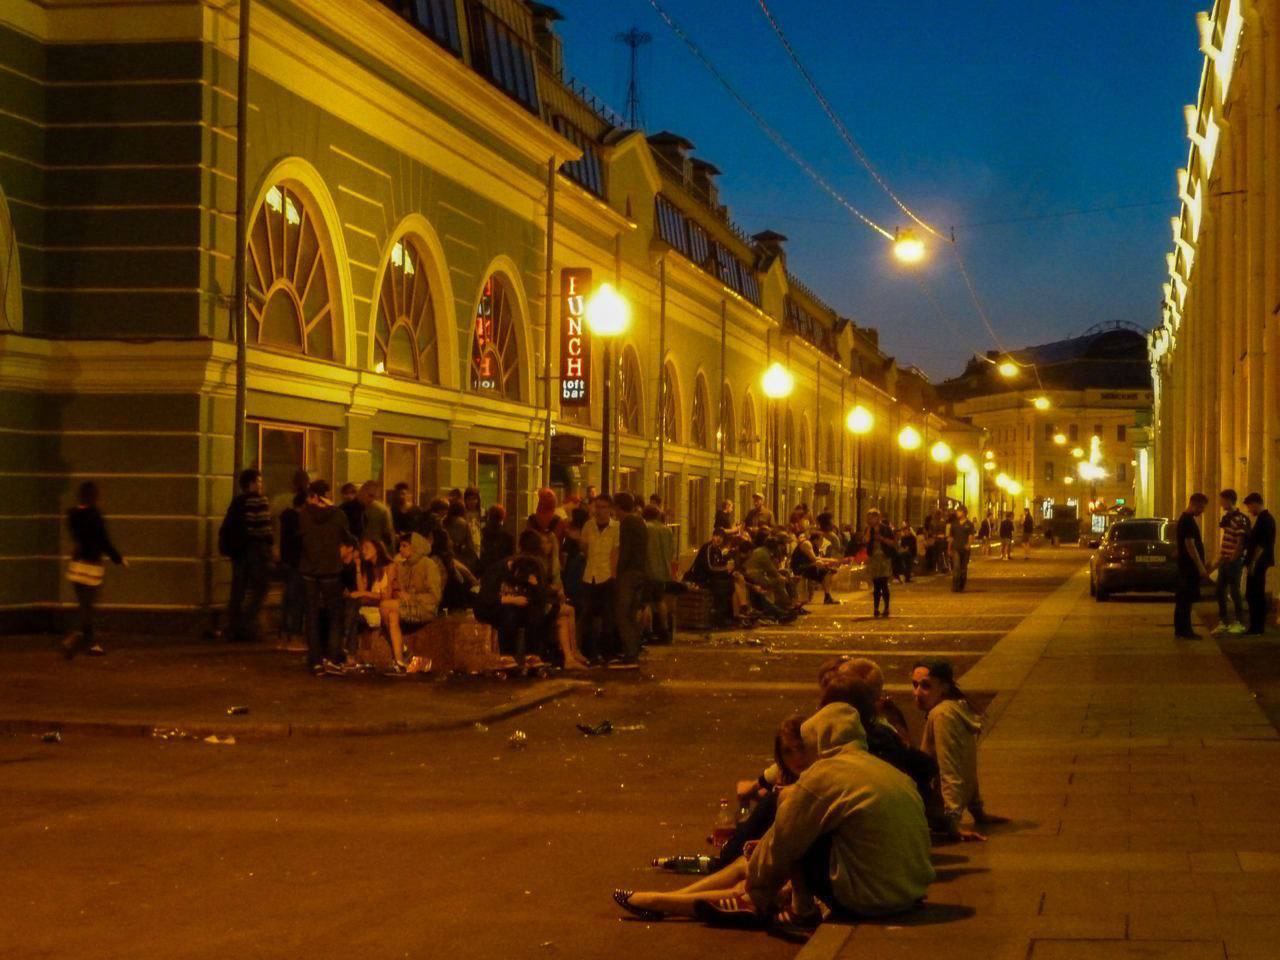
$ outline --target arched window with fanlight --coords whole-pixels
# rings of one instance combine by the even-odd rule
[[[516,332],[515,306],[512,292],[506,279],[496,272],[486,281],[477,307],[473,331],[470,381],[472,390],[494,394],[508,400],[521,401],[519,350]]]
[[[719,414],[718,429],[718,438],[726,455],[736,455],[738,438],[735,427],[735,413],[731,388],[727,382],[722,385]]]
[[[741,428],[742,454],[754,459],[759,459],[760,439],[755,414],[755,406],[749,390],[744,396],[742,406],[742,421]]]
[[[275,184],[268,189],[250,227],[247,253],[249,335],[251,343],[328,360],[341,359],[341,327],[335,271],[321,217],[303,190],[288,182]]]
[[[706,379],[700,372],[695,380],[690,412],[690,444],[702,450],[708,448],[709,431],[708,426],[708,404]]]
[[[643,421],[642,384],[638,357],[633,347],[628,346],[624,349],[618,370],[616,415],[618,432],[640,436]]]
[[[394,243],[379,288],[374,336],[374,361],[376,371],[436,385],[440,379],[435,306],[426,267],[426,254],[422,242],[412,235],[406,235]]]
[[[662,416],[660,426],[662,438],[668,443],[680,443],[679,403],[676,374],[672,364],[668,362],[663,365],[661,385],[661,406]]]

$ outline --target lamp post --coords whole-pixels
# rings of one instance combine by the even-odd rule
[[[961,479],[962,491],[961,500],[967,511],[969,506],[967,502],[967,480],[969,473],[975,469],[976,464],[972,457],[967,454],[961,454],[956,460],[956,467]]]
[[[859,404],[847,413],[846,427],[855,437],[856,476],[855,481],[855,519],[856,529],[861,530],[863,499],[862,477],[863,449],[863,438],[872,428],[875,422],[872,414]]]
[[[790,396],[794,387],[794,378],[790,371],[781,363],[776,361],[765,370],[761,380],[762,390],[771,403],[772,409],[772,453],[773,467],[772,490],[772,507],[776,523],[780,513],[780,489],[779,484],[780,462],[780,429],[779,410],[780,402]]]
[[[613,369],[612,340],[626,331],[630,318],[629,306],[626,301],[610,283],[603,283],[589,299],[586,309],[587,325],[593,336],[603,340],[605,348],[603,360],[604,373],[601,394],[602,404],[601,463],[600,492],[608,496],[610,490],[611,458],[611,389]]]
[[[919,449],[923,441],[919,432],[912,425],[907,425],[900,432],[898,436],[898,444],[901,450],[908,452],[913,452]],[[904,520],[909,520],[909,484],[907,484],[907,492],[904,496],[904,515]]]
[[[946,500],[945,489],[945,466],[953,457],[953,450],[945,441],[939,440],[932,447],[930,453],[931,457],[939,466],[939,508],[942,508],[942,501]]]

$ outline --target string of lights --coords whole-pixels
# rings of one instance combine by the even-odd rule
[[[890,241],[895,240],[895,235],[852,204],[809,164],[787,140],[764,119],[692,39],[669,14],[658,0],[649,0],[650,4],[675,35],[709,71],[774,144],[781,150],[819,187],[866,226]]]
[[[758,0],[759,6],[794,65],[807,84],[823,110],[854,156],[872,178],[905,215],[930,234],[941,240],[948,240],[947,236],[937,230],[918,215],[901,199],[874,165],[835,111],[817,83],[803,63],[765,0]]]

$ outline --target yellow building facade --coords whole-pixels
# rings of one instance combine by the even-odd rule
[[[1176,171],[1182,210],[1172,221],[1173,247],[1167,258],[1169,275],[1164,287],[1162,322],[1148,336],[1155,391],[1154,440],[1150,482],[1157,511],[1175,517],[1194,491],[1214,496],[1222,488],[1261,492],[1269,503],[1275,499],[1280,466],[1280,345],[1275,314],[1280,300],[1280,47],[1280,3],[1275,0],[1220,0],[1197,20],[1205,61],[1196,101],[1185,108],[1190,150],[1186,167]],[[1205,523],[1207,541],[1216,540],[1216,524]]]

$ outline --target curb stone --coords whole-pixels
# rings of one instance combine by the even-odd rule
[[[37,735],[52,731],[90,736],[149,737],[157,730],[177,729],[194,738],[234,736],[239,739],[254,740],[285,738],[295,736],[385,736],[448,731],[468,728],[477,723],[490,724],[527,712],[549,702],[592,687],[588,682],[563,680],[549,682],[512,701],[482,712],[448,720],[398,720],[361,723],[323,722],[290,723],[286,722],[204,723],[121,721],[70,720],[0,717],[0,735]]]

